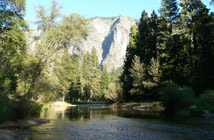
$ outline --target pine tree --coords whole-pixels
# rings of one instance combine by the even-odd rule
[[[69,92],[69,88],[71,87],[71,80],[74,79],[73,69],[74,67],[69,54],[67,50],[66,50],[63,55],[60,61],[61,62],[56,63],[56,65],[54,71],[57,78],[56,81],[57,88],[60,89],[60,93],[62,93],[62,99],[63,103],[65,101],[65,97],[67,96]]]
[[[90,79],[90,73],[89,69],[90,63],[90,54],[88,51],[84,56],[82,66],[82,78],[83,94],[84,98],[85,96],[85,101],[87,101],[89,99],[90,93],[89,94],[90,89],[89,85]]]
[[[79,58],[77,55],[72,55],[71,58],[72,67],[71,70],[72,68],[71,73],[72,71],[71,75],[71,79],[70,81],[71,85],[69,90],[70,100],[74,101],[78,101],[76,100],[81,99],[82,95],[82,91],[81,89],[82,85],[81,80],[82,73],[81,72]]]
[[[104,68],[101,74],[100,81],[100,93],[102,98],[104,98],[106,90],[107,90],[109,85],[111,81],[110,76],[107,70],[107,68],[105,65]]]
[[[91,86],[90,93],[91,97],[90,98],[96,97],[100,97],[99,88],[100,87],[99,82],[101,73],[101,69],[99,63],[96,49],[93,46],[91,54],[91,67],[89,68],[90,70],[90,76],[91,74],[90,81],[90,88]]]
[[[178,24],[178,14],[179,8],[178,10],[177,0],[162,0],[162,6],[160,10],[160,16],[158,29],[159,29],[158,45],[159,44],[158,50],[160,59],[162,74],[161,81],[166,81],[175,80],[175,75],[174,77],[176,67],[175,60],[177,48],[174,46],[179,42],[175,42],[174,37],[175,35],[176,37],[176,32]]]
[[[149,77],[148,82],[146,82],[148,81],[144,82],[145,87],[149,88],[147,89],[151,89],[151,88],[159,86],[160,82],[161,73],[160,68],[160,63],[158,59],[154,60],[156,59],[152,58],[150,64],[150,66],[148,68],[148,73]]]
[[[141,64],[140,57],[138,56],[134,56],[134,57],[133,61],[132,66],[129,70],[130,71],[130,75],[133,79],[133,88],[130,90],[130,94],[135,95],[143,95],[144,93],[144,87],[143,82],[145,79],[145,66],[142,62]]]
[[[91,100],[101,96],[100,91],[100,81],[101,69],[98,60],[96,49],[93,46],[91,53],[91,55],[88,51],[84,56],[82,67],[83,78],[83,82],[85,95],[85,99],[87,100]]]
[[[129,42],[129,44],[127,48],[126,54],[126,58],[124,63],[123,72],[120,78],[123,84],[122,86],[123,92],[123,93],[125,100],[129,100],[131,96],[130,97],[129,91],[131,90],[132,86],[133,79],[132,79],[130,75],[129,68],[131,68],[132,61],[134,57],[134,56],[136,53],[136,47],[138,32],[138,30],[136,26],[132,26],[131,29],[130,37]]]
[[[207,29],[209,30],[207,27],[210,21],[209,18],[209,14],[208,16],[209,11],[206,7],[201,1],[202,0],[183,0],[180,2],[180,6],[182,7],[180,19],[181,25],[181,35],[182,39],[184,42],[183,47],[187,50],[187,54],[190,55],[186,58],[188,59],[187,61],[189,65],[189,70],[187,77],[188,83],[194,87],[195,87],[196,91],[196,92],[200,91],[199,86],[201,78],[201,66],[203,62],[203,55],[207,55],[203,52],[209,48],[211,44],[207,45],[210,39],[208,35]]]
[[[136,46],[136,55],[140,56],[142,61],[147,65],[149,65],[151,58],[156,58],[157,56],[157,37],[158,29],[157,31],[158,23],[158,19],[157,15],[153,10],[153,13],[149,15],[144,10],[143,12],[140,20],[140,24],[138,28],[138,33]]]

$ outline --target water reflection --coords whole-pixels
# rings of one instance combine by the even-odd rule
[[[41,118],[52,119],[70,120],[73,121],[90,120],[103,118],[107,118],[115,116],[123,117],[128,118],[142,118],[147,119],[145,118],[152,119],[157,119],[161,117],[161,113],[159,112],[145,112],[133,110],[123,110],[115,108],[104,107],[95,107],[83,106],[80,106],[76,107],[59,107],[51,108],[43,110],[41,114]]]
[[[191,120],[187,118],[183,118],[177,119],[178,118],[170,119],[165,117],[161,114],[156,112],[145,112],[129,110],[123,110],[114,108],[102,107],[92,106],[94,107],[81,106],[79,107],[59,108],[55,108],[44,110],[41,114],[41,118],[51,119],[51,123],[42,125],[43,126],[32,127],[31,130],[33,132],[31,137],[26,138],[26,140],[54,140],[83,139],[96,140],[100,139],[111,140],[113,139],[118,140],[122,139],[125,140],[140,140],[142,139],[155,140],[214,140],[214,128],[212,123],[214,119],[210,119],[198,118]]]

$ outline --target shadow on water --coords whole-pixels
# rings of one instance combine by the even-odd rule
[[[212,123],[214,119],[202,118],[195,118],[166,116],[158,112],[147,112],[128,110],[124,110],[113,108],[93,106],[94,107],[82,106],[77,107],[73,107],[56,109],[50,109],[44,110],[41,114],[41,118],[51,119],[51,123],[46,124],[39,126],[30,128],[30,131],[33,131],[32,136],[26,138],[26,140],[48,140],[87,139],[92,140],[105,139],[110,140],[114,139],[119,140],[121,139],[126,140],[140,140],[142,139],[155,140],[214,140],[214,124]]]

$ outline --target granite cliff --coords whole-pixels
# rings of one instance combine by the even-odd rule
[[[113,67],[118,68],[122,66],[123,66],[124,61],[127,47],[129,42],[129,38],[130,30],[131,26],[137,24],[137,20],[133,19],[120,15],[121,16],[109,18],[105,17],[96,17],[88,19],[88,24],[89,34],[87,38],[85,39],[81,39],[73,45],[69,47],[69,50],[70,54],[77,54],[81,59],[87,51],[91,53],[91,50],[94,46],[96,49],[100,64],[102,66],[106,65],[110,72]],[[35,42],[33,40],[37,35],[38,37],[41,32],[37,31],[34,31],[30,33],[30,37],[29,42],[31,45],[30,44],[30,48],[33,52],[35,46]]]
[[[93,47],[95,47],[97,51],[98,59],[99,57],[100,65],[102,66],[107,65],[109,72],[113,67],[118,68],[122,66],[124,62],[127,46],[129,42],[129,38],[130,30],[131,26],[137,24],[136,20],[120,15],[122,16],[110,18],[97,17],[89,19],[89,34],[86,40],[82,39],[74,45],[70,47],[69,51],[73,54],[77,54],[82,57],[88,50],[90,52]]]

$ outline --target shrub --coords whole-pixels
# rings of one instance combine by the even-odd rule
[[[13,119],[15,115],[15,113],[14,113],[12,108],[13,106],[13,101],[10,100],[6,95],[0,94],[0,123],[4,122],[4,121]]]
[[[32,101],[28,101],[23,99],[19,101],[16,104],[15,109],[16,117],[20,119],[23,119],[29,117],[38,117],[40,114],[42,107],[42,105],[38,103]]]
[[[0,123],[4,123],[2,122],[18,119],[23,119],[29,117],[35,117],[39,116],[41,111],[42,106],[43,105],[35,102],[29,101],[22,99],[21,100],[13,99],[13,100],[7,97],[9,96],[1,94],[0,95]]]
[[[204,114],[204,110],[203,107],[195,107],[197,108],[192,108],[189,110],[192,116],[193,114],[193,116],[196,115],[196,116],[199,115]]]
[[[214,90],[206,90],[200,97],[201,102],[205,105],[212,106],[214,105]]]
[[[165,111],[170,113],[174,113],[182,109],[186,109],[193,105],[197,102],[197,98],[195,96],[192,88],[185,87],[183,88],[180,87],[176,84],[169,84],[169,85],[162,89],[161,90],[160,95],[161,93],[161,99],[162,103],[165,108]]]

